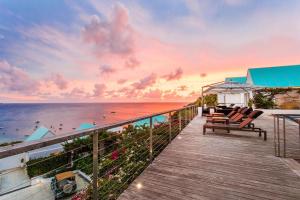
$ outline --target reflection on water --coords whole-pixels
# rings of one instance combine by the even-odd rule
[[[51,128],[55,134],[59,134],[73,130],[73,128],[77,128],[82,123],[95,123],[98,125],[102,125],[139,116],[167,110],[181,107],[186,103],[73,103],[71,104],[0,104],[0,143],[15,140],[24,140],[25,136],[32,133],[36,125],[42,124],[48,128]]]

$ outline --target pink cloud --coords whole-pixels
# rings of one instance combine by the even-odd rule
[[[181,98],[182,97],[178,95],[176,91],[172,90],[168,90],[167,92],[166,90],[163,96],[163,98],[169,101],[173,101],[177,100]]]
[[[146,88],[155,84],[157,79],[157,75],[153,73],[136,82],[132,84],[132,85],[135,89],[142,90]]]
[[[7,61],[3,60],[1,61],[0,59],[0,87],[5,90],[13,92],[18,92],[18,93],[31,95],[37,92],[39,88],[40,82],[30,77],[24,70],[14,66],[10,65]]]
[[[119,84],[123,84],[127,82],[129,80],[125,79],[120,79],[116,82]]]
[[[177,80],[181,78],[183,74],[183,72],[182,68],[177,68],[175,72],[173,73],[171,73],[167,75],[163,76],[166,80],[170,81],[173,80]]]
[[[207,76],[207,74],[205,73],[201,73],[200,76],[201,77],[203,78]]]
[[[52,74],[48,80],[46,80],[52,82],[61,90],[63,90],[68,88],[68,82],[63,75],[59,74]]]
[[[103,65],[99,67],[100,73],[103,75],[108,75],[116,72],[116,69],[109,65]]]
[[[139,61],[134,57],[130,57],[130,58],[126,60],[125,65],[126,68],[131,68],[132,69],[138,67],[140,65],[140,61]]]
[[[186,91],[188,88],[188,86],[184,85],[182,85],[178,87],[178,91]]]
[[[115,54],[120,55],[131,55],[134,51],[135,46],[134,43],[134,33],[132,28],[128,22],[128,13],[127,9],[123,6],[117,3],[113,10],[112,16],[108,20],[100,19],[97,15],[93,16],[89,24],[87,24],[82,32],[83,37],[85,41],[93,46],[95,51],[98,56],[102,56],[107,53]]]
[[[95,84],[94,87],[94,91],[93,89],[94,94],[92,95],[95,97],[99,97],[103,96],[105,92],[106,86],[105,84]]]
[[[62,96],[66,98],[82,100],[83,98],[87,98],[89,95],[90,97],[89,93],[88,93],[82,88],[74,87],[76,88],[74,88],[69,92],[61,93]]]
[[[155,90],[150,90],[147,92],[143,94],[143,98],[146,99],[151,99],[160,100],[162,97],[163,93],[162,91],[158,89],[153,89]]]
[[[132,88],[125,87],[121,88],[116,91],[110,92],[114,94],[114,96],[116,96],[128,98],[130,99],[131,98],[136,98],[140,96],[141,92],[141,91],[133,89],[133,88]]]

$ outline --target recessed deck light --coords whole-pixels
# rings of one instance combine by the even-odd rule
[[[136,187],[138,188],[136,189],[141,189],[143,187],[141,183],[137,183]]]

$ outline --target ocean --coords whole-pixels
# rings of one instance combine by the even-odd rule
[[[12,104],[0,104],[0,143],[21,140],[23,140],[32,133],[37,125],[42,125],[50,129],[57,135],[69,132],[80,126],[81,123],[95,123],[98,125],[104,125],[110,123],[158,112],[165,111],[172,109],[179,108],[185,105],[187,103],[62,103]]]

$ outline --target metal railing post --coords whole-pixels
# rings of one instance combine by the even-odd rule
[[[184,119],[185,123],[185,127],[188,122],[187,108],[184,109],[185,115],[185,121]]]
[[[172,121],[171,112],[169,112],[169,144],[171,142],[172,138]]]
[[[195,110],[196,106],[194,104],[193,109],[193,116],[194,114],[193,118],[195,118],[196,114],[196,108]]]
[[[97,200],[98,198],[98,132],[93,132],[93,137],[92,135],[93,141],[93,195],[93,200]]]
[[[195,116],[195,108],[194,104],[192,108],[193,112],[192,111],[193,114],[193,119]]]
[[[279,116],[277,116],[277,146],[278,150],[277,148],[278,152],[278,153],[279,158],[281,156],[280,147],[280,132],[279,128],[280,130],[280,125]]]
[[[285,159],[286,155],[286,133],[285,120],[285,116],[283,116],[283,156]]]
[[[179,132],[180,131],[182,130],[181,117],[181,111],[178,112],[179,128]]]
[[[149,151],[150,161],[152,161],[153,157],[153,120],[151,116],[150,119],[150,128],[149,133],[150,131],[149,135],[150,133],[150,138]]]
[[[274,139],[273,137],[274,141],[273,140],[274,144],[275,156],[278,156],[277,149],[277,136],[276,138],[277,134],[276,136],[277,132],[277,127],[276,118],[277,120],[276,115],[274,115],[274,131],[273,129],[274,133]]]

